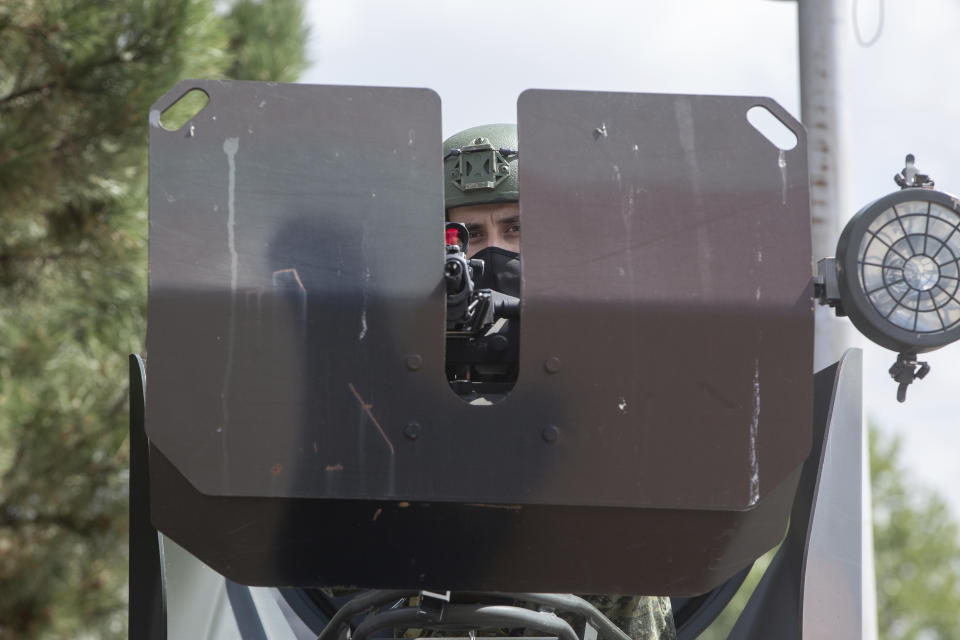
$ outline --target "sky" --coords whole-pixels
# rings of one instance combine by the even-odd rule
[[[571,1],[560,0],[475,3],[444,0],[308,0],[308,16],[313,28],[310,51],[313,64],[300,80],[309,83],[433,88],[442,98],[444,136],[486,122],[516,122],[516,97],[527,88],[769,96],[800,120],[797,3],[777,0]],[[845,117],[842,137],[848,145],[845,183],[850,210],[839,213],[843,222],[869,202],[897,189],[891,177],[901,169],[906,153],[915,154],[919,168],[936,180],[938,189],[960,194],[960,69],[954,32],[960,23],[960,1],[926,0],[921,4],[880,0],[839,0],[845,4],[838,28],[846,81],[840,92]],[[851,346],[864,348],[864,413],[883,430],[902,436],[904,460],[915,481],[937,488],[960,518],[960,392],[960,343],[925,355],[933,370],[927,378],[911,386],[906,404],[895,402],[896,386],[886,372],[897,356],[851,334]]]

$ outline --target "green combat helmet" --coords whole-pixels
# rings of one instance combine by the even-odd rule
[[[513,124],[488,124],[467,129],[453,135],[444,142],[445,209],[463,206],[519,201],[518,172],[518,145],[517,126]]]

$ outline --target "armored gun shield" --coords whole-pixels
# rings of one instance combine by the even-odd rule
[[[783,533],[800,465],[810,448],[812,323],[807,176],[802,129],[776,103],[762,98],[529,91],[519,101],[523,283],[519,378],[508,398],[486,406],[469,405],[451,391],[444,374],[443,189],[439,99],[428,90],[189,81],[160,99],[151,118],[149,351],[147,413],[154,523],[215,569],[245,584],[389,586],[546,591],[684,594],[707,592],[775,544]],[[770,110],[797,134],[799,145],[779,151],[747,122],[745,112],[758,104]],[[161,128],[159,114],[192,87],[206,91],[211,103],[177,132]]]

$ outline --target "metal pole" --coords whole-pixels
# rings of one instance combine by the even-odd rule
[[[849,129],[843,93],[849,85],[847,78],[845,42],[850,36],[850,0],[798,0],[801,119],[807,129],[810,184],[812,245],[814,262],[820,258],[833,256],[843,221],[852,214],[846,185],[849,178],[847,167]],[[845,321],[834,317],[832,309],[818,306],[816,310],[814,369],[819,370],[837,361],[849,343]]]
[[[813,260],[833,256],[842,225],[854,213],[847,186],[851,178],[848,166],[850,120],[844,93],[849,86],[846,48],[852,36],[853,5],[850,0],[798,0],[799,54],[801,104],[801,119],[807,130]],[[866,426],[862,424],[860,437],[861,471],[860,610],[858,616],[859,637],[865,640],[875,640],[878,634],[877,625],[869,469]],[[838,360],[850,343],[850,331],[845,319],[836,318],[832,309],[816,305],[815,312],[814,370],[818,371]],[[817,594],[805,594],[804,600],[814,605]],[[822,631],[829,638],[829,631],[820,629],[810,634],[818,637]]]

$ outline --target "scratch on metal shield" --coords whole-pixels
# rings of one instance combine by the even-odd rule
[[[803,129],[773,101],[761,98],[529,91],[519,101],[523,283],[519,379],[509,397],[493,406],[470,406],[451,392],[444,375],[443,200],[440,100],[430,90],[192,81],[179,84],[155,105],[150,133],[150,266],[147,429],[152,444],[202,493],[214,496],[363,499],[646,508],[742,510],[756,506],[796,470],[810,448],[812,327],[807,173]],[[767,107],[797,134],[799,144],[780,152],[748,123],[745,113],[756,104]],[[160,113],[193,87],[208,93],[209,104],[176,132],[159,127]]]

